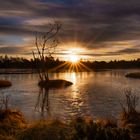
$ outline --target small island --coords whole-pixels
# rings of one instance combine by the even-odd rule
[[[0,88],[7,87],[13,86],[12,85],[12,83],[10,81],[6,80],[0,80]]]
[[[44,80],[39,82],[38,85],[43,88],[50,88],[48,89],[53,88],[62,88],[67,87],[73,84],[72,82],[65,80],[59,79],[55,79],[57,80],[50,80],[46,81]]]
[[[133,73],[129,73],[125,75],[126,77],[133,78],[140,79],[140,72],[135,72]]]

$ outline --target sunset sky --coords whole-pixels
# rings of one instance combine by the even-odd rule
[[[62,24],[62,28],[59,34],[59,45],[55,53],[55,55],[61,59],[67,59],[69,55],[73,54],[78,56],[79,58],[91,60],[118,60],[123,59],[127,60],[140,58],[140,0],[74,0],[0,0],[0,55],[7,54],[11,56],[18,56],[31,57],[31,53],[34,48],[35,36],[36,32],[42,32],[47,30],[47,25],[54,21],[58,21]]]

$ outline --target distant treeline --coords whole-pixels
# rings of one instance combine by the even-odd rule
[[[136,60],[126,61],[125,60],[113,61],[108,62],[102,61],[83,61],[81,60],[77,66],[75,63],[75,65],[70,62],[61,61],[58,59],[54,59],[53,57],[49,58],[46,57],[46,64],[45,64],[47,69],[51,69],[57,71],[62,71],[69,70],[69,69],[82,71],[86,70],[107,69],[118,69],[123,68],[121,69],[128,68],[140,68],[140,58]],[[9,57],[6,55],[4,56],[0,56],[0,68],[16,68],[23,69],[21,68],[28,69],[33,69],[37,68],[41,66],[41,63],[39,59],[35,59],[37,60],[31,59],[29,60],[25,58],[19,57]]]
[[[87,66],[93,69],[122,69],[120,68],[124,69],[135,68],[140,68],[140,59],[136,59],[138,60],[133,60],[129,61],[121,60],[118,61],[114,60],[116,61],[111,61],[107,62],[103,61],[97,62],[99,61],[88,62],[84,62]]]

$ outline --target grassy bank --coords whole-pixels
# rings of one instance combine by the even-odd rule
[[[129,140],[130,138],[128,130],[124,128],[118,128],[116,122],[108,120],[104,120],[95,122],[92,118],[83,118],[79,117],[74,119],[67,123],[60,120],[48,120],[44,121],[34,122],[30,124],[26,123],[26,122],[21,112],[17,111],[9,110],[1,110],[0,113],[0,139],[3,140],[7,139],[8,140]]]

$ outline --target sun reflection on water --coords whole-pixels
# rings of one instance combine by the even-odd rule
[[[74,72],[72,73],[71,74],[71,78],[73,83],[75,84],[77,81],[76,77],[76,73]]]

